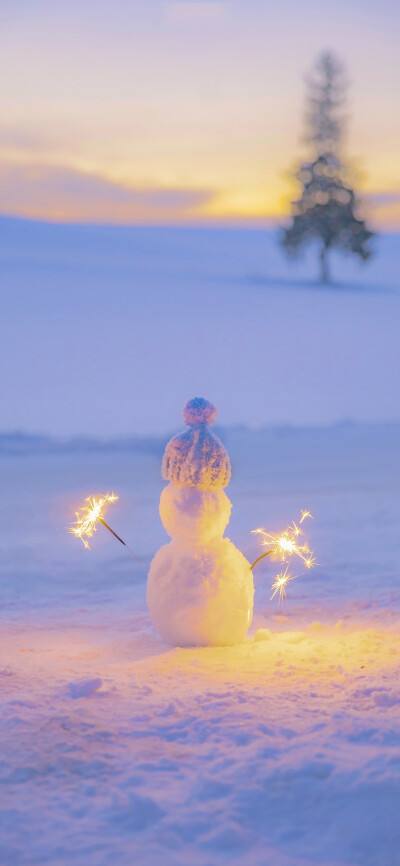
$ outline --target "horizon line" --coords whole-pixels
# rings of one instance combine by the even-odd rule
[[[29,223],[52,227],[96,228],[101,229],[200,229],[227,230],[268,230],[284,228],[285,222],[290,219],[290,213],[283,214],[281,219],[277,216],[229,217],[206,217],[202,218],[194,217],[183,220],[147,221],[124,221],[80,219],[46,218],[39,216],[0,212],[0,221],[7,222]],[[400,222],[395,224],[373,224],[373,231],[378,234],[398,234],[400,230]]]
[[[107,447],[117,444],[129,443],[134,440],[141,442],[146,441],[155,443],[173,434],[173,429],[165,429],[160,432],[124,432],[101,436],[88,432],[65,434],[14,428],[14,429],[0,429],[0,440],[9,439],[20,440],[24,439],[45,441],[63,447],[75,444],[93,443],[102,447]],[[252,434],[283,430],[315,430],[328,431],[334,428],[375,427],[400,427],[400,418],[388,418],[383,420],[363,419],[343,417],[335,420],[324,422],[304,423],[285,420],[258,425],[246,424],[240,421],[227,424],[212,424],[215,430],[226,432],[235,432],[240,431]]]

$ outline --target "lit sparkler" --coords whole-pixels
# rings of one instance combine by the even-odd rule
[[[262,528],[254,529],[253,533],[261,536],[262,546],[268,548],[259,555],[251,565],[252,571],[265,557],[270,557],[274,561],[279,561],[284,564],[289,562],[294,557],[299,557],[306,569],[311,569],[316,563],[314,554],[304,536],[302,525],[305,520],[313,517],[310,511],[302,509],[298,522],[293,521],[286,529],[279,533],[272,533]],[[278,594],[281,601],[286,595],[286,589],[288,582],[294,579],[287,567],[276,576],[272,585],[272,599]]]
[[[104,515],[107,506],[117,501],[119,497],[113,493],[107,493],[98,497],[92,496],[88,496],[85,500],[85,504],[76,513],[76,522],[69,528],[69,532],[81,540],[85,548],[89,549],[90,545],[87,539],[92,537],[96,531],[98,523],[102,524],[120,543],[126,546],[126,542],[119,536],[105,520]]]

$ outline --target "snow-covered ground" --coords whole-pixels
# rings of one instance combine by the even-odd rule
[[[400,696],[398,637],[400,622],[400,482],[398,241],[394,236],[380,239],[377,260],[363,273],[337,261],[338,287],[321,291],[311,282],[311,261],[291,271],[278,254],[273,237],[257,232],[215,232],[60,228],[5,221],[0,252],[2,275],[2,430],[47,431],[64,439],[0,434],[0,690],[0,866],[374,866],[400,866]],[[199,390],[220,407],[221,433],[233,460],[233,480],[228,489],[234,508],[228,534],[251,560],[259,552],[253,527],[281,528],[307,506],[315,515],[308,528],[319,566],[291,584],[283,606],[269,599],[273,566],[256,569],[256,616],[248,642],[232,649],[168,649],[152,631],[145,605],[145,579],[151,555],[166,540],[157,514],[164,431],[179,429],[181,406]],[[90,552],[65,531],[75,509],[87,493],[113,489],[121,495],[108,518],[130,545],[127,551],[100,528]],[[69,434],[90,433],[92,440],[68,441]]]
[[[333,272],[339,283],[324,291],[315,283],[316,261],[312,255],[294,265],[285,260],[277,242],[277,230],[136,229],[59,226],[0,220],[0,273],[2,293],[0,359],[2,374],[2,429],[20,429],[61,435],[88,433],[98,436],[140,433],[161,435],[176,427],[183,403],[193,394],[205,395],[219,407],[224,425],[264,426],[271,423],[322,424],[348,419],[372,421],[400,420],[400,407],[396,398],[400,363],[399,325],[400,321],[399,236],[389,234],[376,240],[376,257],[365,267],[344,257],[332,260]]]
[[[397,866],[400,862],[399,798],[400,794],[399,629],[400,425],[340,425],[325,429],[273,429],[256,433],[238,429],[222,431],[233,460],[234,478],[229,490],[235,508],[228,534],[250,558],[257,554],[257,540],[249,530],[260,523],[278,529],[294,517],[301,506],[309,506],[316,517],[308,529],[320,566],[290,586],[286,603],[270,602],[271,565],[256,571],[256,618],[249,642],[234,649],[169,649],[153,634],[145,607],[145,577],[151,555],[165,538],[158,517],[160,443],[96,450],[38,451],[27,441],[27,454],[1,457],[2,496],[0,505],[2,617],[1,658],[1,866],[105,866],[115,861],[119,866],[171,866],[241,864],[260,866]],[[75,506],[87,492],[115,488],[122,497],[108,517],[133,548],[127,551],[100,529],[89,552],[64,531]]]

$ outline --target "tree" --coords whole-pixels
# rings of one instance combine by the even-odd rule
[[[344,114],[346,83],[343,67],[331,53],[327,52],[319,56],[312,76],[307,80],[306,142],[310,150],[311,159],[301,164],[296,175],[301,191],[299,198],[292,205],[292,221],[283,232],[282,243],[288,255],[295,257],[304,246],[313,241],[317,241],[319,248],[320,278],[323,283],[330,282],[329,253],[334,247],[356,255],[365,262],[371,255],[370,243],[373,234],[359,215],[359,202],[351,186],[341,159],[341,153],[345,119]]]

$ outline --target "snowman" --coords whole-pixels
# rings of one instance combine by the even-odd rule
[[[189,428],[170,440],[165,449],[162,466],[162,476],[168,483],[160,496],[160,517],[171,541],[160,549],[153,558],[148,576],[147,599],[152,620],[163,639],[172,645],[185,646],[205,646],[234,645],[244,640],[252,619],[254,589],[252,572],[248,561],[239,550],[223,533],[229,522],[232,505],[224,490],[232,477],[229,456],[221,441],[208,428],[216,416],[216,408],[204,398],[194,398],[187,403],[184,410],[184,419]]]

